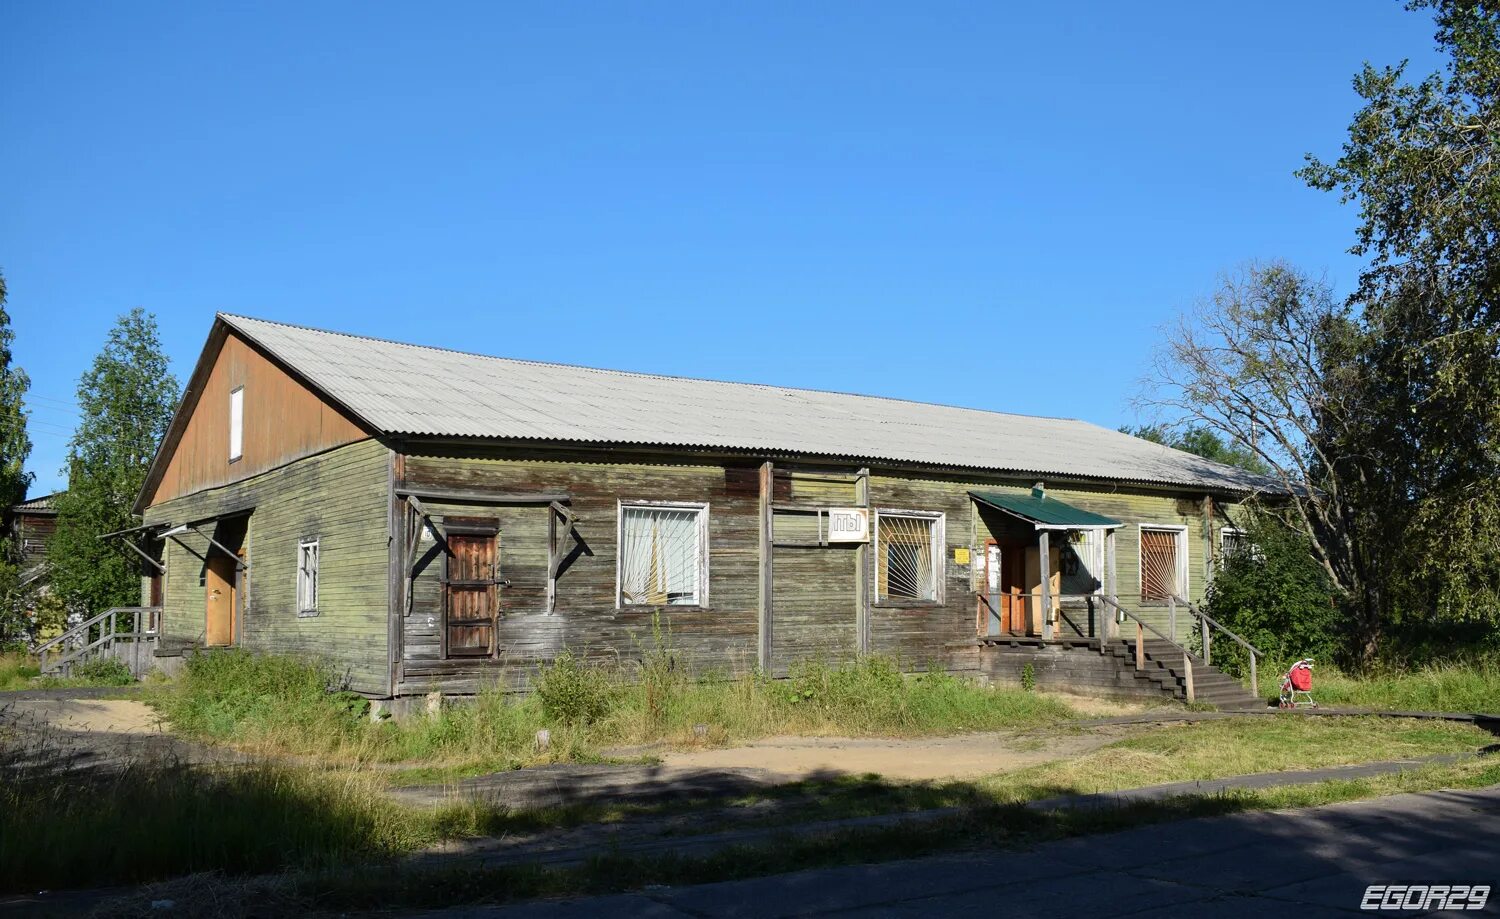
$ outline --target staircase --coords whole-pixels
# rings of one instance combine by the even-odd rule
[[[1196,655],[1190,655],[1192,659],[1192,672],[1195,702],[1211,704],[1222,711],[1253,711],[1267,709],[1267,700],[1251,695],[1238,680],[1209,665]],[[1184,650],[1178,645],[1164,639],[1148,637],[1144,643],[1144,668],[1137,672],[1137,679],[1147,680],[1180,701],[1187,698]],[[1133,668],[1135,660],[1135,639],[1115,639],[1102,645],[1101,652],[1117,659],[1122,668]]]
[[[138,680],[152,669],[161,609],[157,607],[116,607],[105,611],[70,628],[62,634],[38,646],[34,651],[39,659],[42,675],[70,677],[76,665],[88,661],[110,658],[122,660]]]

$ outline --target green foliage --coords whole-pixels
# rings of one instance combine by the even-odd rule
[[[90,685],[105,686],[124,686],[134,683],[135,679],[128,666],[118,659],[112,658],[97,658],[76,664],[72,668],[70,676],[72,680]]]
[[[154,763],[135,764],[117,773],[67,769],[60,764],[9,763],[0,758],[7,779],[0,783],[0,891],[16,892],[142,882],[197,872],[258,873],[290,868],[319,868],[391,858],[438,837],[437,825],[445,812],[408,812],[389,801],[369,779],[268,765],[209,768]]]
[[[13,362],[14,333],[6,307],[7,291],[4,277],[0,274],[0,512],[22,501],[32,480],[32,475],[24,470],[32,446],[28,434],[24,397],[29,387],[29,376]],[[33,592],[21,584],[24,567],[18,549],[7,528],[0,535],[0,650],[21,643],[35,629],[26,614],[33,601]]]
[[[0,273],[0,503],[0,507],[8,507],[24,499],[32,477],[24,468],[32,446],[27,430],[27,414],[24,407],[24,397],[30,386],[29,376],[19,367],[14,365],[13,346],[15,336],[7,309],[7,289],[4,278]]]
[[[540,670],[534,686],[535,692],[547,717],[566,725],[585,725],[600,721],[610,710],[616,693],[613,679],[602,667],[584,663],[569,652],[563,652],[549,665]]]
[[[1148,424],[1136,426],[1120,426],[1120,432],[1258,474],[1270,473],[1270,466],[1253,451],[1221,435],[1204,424],[1190,424],[1180,429],[1162,424]]]
[[[1339,646],[1339,621],[1332,589],[1323,567],[1317,563],[1306,535],[1276,513],[1251,509],[1242,522],[1251,548],[1222,558],[1208,591],[1205,612],[1264,652],[1271,661],[1290,661],[1307,656],[1328,661]],[[1238,646],[1222,638],[1214,644],[1214,664],[1232,673],[1240,673],[1249,662]]]
[[[368,703],[356,694],[345,692],[335,670],[319,662],[296,657],[258,654],[239,649],[201,653],[188,659],[178,680],[153,700],[172,724],[185,733],[209,739],[258,742],[283,732],[307,732],[330,744],[354,738],[359,726],[359,716]]]
[[[29,655],[19,652],[0,652],[0,691],[18,690],[28,688],[40,673],[40,669],[37,660]]]
[[[1021,677],[1021,686],[1024,691],[1030,692],[1035,690],[1036,686],[1036,680],[1034,664],[1028,661],[1022,668]]]
[[[1310,184],[1358,204],[1361,219],[1353,252],[1371,256],[1354,299],[1361,309],[1363,332],[1339,406],[1355,423],[1339,449],[1361,473],[1360,510],[1385,527],[1380,551],[1370,564],[1380,572],[1380,604],[1388,653],[1442,655],[1468,644],[1500,644],[1500,250],[1494,243],[1500,235],[1500,11],[1494,3],[1463,0],[1419,0],[1411,5],[1434,12],[1437,48],[1447,56],[1446,71],[1410,81],[1404,67],[1365,67],[1353,83],[1365,105],[1353,116],[1341,156],[1330,164],[1312,156],[1300,175]]]
[[[302,659],[233,650],[192,657],[181,676],[149,697],[175,729],[191,736],[264,751],[325,755],[342,761],[397,761],[496,769],[547,761],[596,759],[595,749],[611,745],[677,741],[691,744],[720,743],[776,734],[923,735],[1036,726],[1073,718],[1072,710],[1046,695],[985,687],[937,669],[910,677],[886,658],[870,658],[835,666],[811,661],[800,666],[789,680],[771,680],[757,673],[737,680],[695,680],[659,662],[677,657],[664,642],[638,664],[605,667],[565,654],[539,672],[530,697],[489,689],[470,702],[444,707],[439,714],[377,723],[364,716],[363,702],[351,694],[328,691],[339,682],[329,668]],[[533,737],[543,727],[553,734],[549,749],[537,750]],[[708,725],[706,738],[693,728]]]
[[[1315,697],[1323,704],[1353,705],[1385,710],[1423,711],[1500,714],[1500,655],[1490,655],[1463,661],[1433,663],[1410,669],[1388,665],[1358,676],[1350,676],[1328,668],[1317,668],[1314,677]]]
[[[69,447],[67,466],[70,487],[58,500],[58,527],[50,548],[52,589],[74,610],[95,613],[111,607],[139,603],[139,565],[134,554],[117,543],[100,541],[97,536],[133,527],[131,509],[176,406],[178,387],[163,354],[154,317],[138,308],[120,317],[105,345],[79,383],[77,394],[82,416]]]

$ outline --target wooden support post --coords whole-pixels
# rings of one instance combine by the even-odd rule
[[[1178,632],[1176,627],[1177,623],[1177,608],[1175,595],[1169,595],[1168,600],[1168,628],[1167,633],[1171,641],[1176,642],[1179,640]]]
[[[870,569],[871,550],[868,540],[856,547],[856,586],[857,647],[861,656],[870,653],[871,647]],[[870,473],[868,467],[858,470],[855,486],[855,498],[857,505],[864,508],[868,517],[870,505]]]
[[[1195,701],[1195,694],[1193,665],[1191,655],[1184,650],[1183,656],[1186,699],[1189,703]]]
[[[548,572],[546,594],[546,612],[550,614],[555,611],[556,600],[557,575],[559,564],[559,543],[557,523],[559,515],[556,504],[552,502],[547,509],[548,519]]]
[[[759,595],[758,620],[758,662],[762,670],[768,674],[772,672],[773,622],[773,524],[774,464],[768,460],[760,467],[759,524]]]
[[[1117,600],[1116,567],[1116,533],[1115,529],[1108,529],[1105,536],[1105,545],[1106,563],[1105,567],[1106,585],[1106,593],[1112,598]],[[1105,641],[1111,641],[1117,637],[1117,612],[1113,606],[1107,609],[1107,615],[1105,623]]]
[[[1250,663],[1251,689],[1253,695],[1259,699],[1257,665],[1257,654],[1253,651],[1249,651]]]
[[[1044,529],[1039,531],[1039,563],[1043,632],[1043,640],[1051,640],[1054,636],[1054,626],[1052,612],[1052,605],[1050,561],[1050,532]]]
[[[1139,671],[1145,668],[1144,646],[1145,632],[1143,624],[1139,621],[1136,621],[1135,669]]]
[[[1211,635],[1207,620],[1200,616],[1199,619],[1201,643],[1204,661],[1206,665],[1211,665]]]

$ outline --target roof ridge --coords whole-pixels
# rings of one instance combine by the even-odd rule
[[[1037,415],[978,408],[892,396],[733,380],[721,380],[692,376],[635,371],[560,362],[500,356],[440,346],[428,345],[280,321],[222,312],[216,314],[233,325],[238,321],[245,321],[352,339],[515,364],[642,378],[753,388],[886,401],[918,406],[942,408],[991,415],[1042,420],[1063,421],[1090,425],[1105,430],[1109,429],[1083,419],[1065,416]]]

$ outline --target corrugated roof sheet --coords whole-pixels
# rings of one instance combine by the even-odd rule
[[[969,491],[970,495],[978,501],[1023,517],[1036,523],[1053,526],[1092,527],[1113,527],[1121,525],[1120,521],[1079,508],[1057,499],[1035,494],[1018,494],[983,491]]]
[[[62,492],[49,494],[30,498],[12,507],[12,511],[35,513],[57,513],[56,500]]]
[[[697,380],[483,356],[221,314],[221,320],[277,357],[375,429],[390,434],[714,448],[1180,485],[1238,491],[1277,490],[1272,480],[1078,420],[1015,415],[892,399],[764,385]]]

